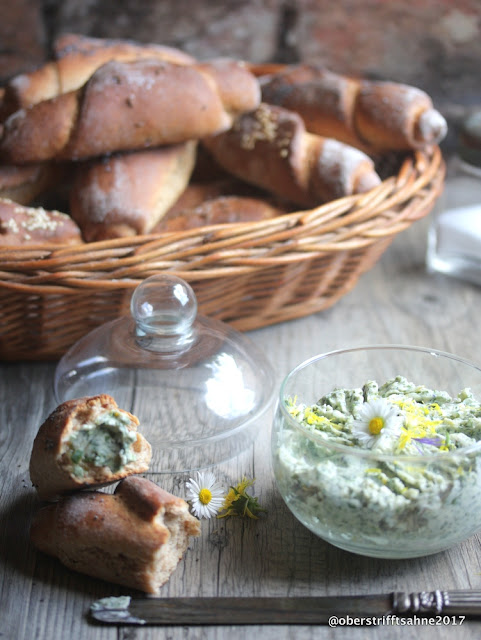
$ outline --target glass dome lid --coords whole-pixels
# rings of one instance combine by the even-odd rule
[[[149,277],[137,287],[131,299],[130,316],[122,317],[96,328],[73,345],[57,364],[54,380],[54,393],[59,404],[69,399],[106,393],[112,396],[120,407],[136,415],[140,422],[139,430],[152,445],[151,472],[180,472],[211,466],[238,454],[251,445],[260,429],[269,425],[269,421],[261,419],[273,400],[274,378],[270,364],[252,341],[224,323],[198,315],[195,295],[189,284],[177,277],[165,274]]]

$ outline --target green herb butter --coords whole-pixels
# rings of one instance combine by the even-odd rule
[[[112,472],[116,472],[130,462],[135,460],[136,456],[131,445],[137,440],[137,433],[126,428],[130,421],[129,417],[115,410],[99,412],[93,421],[87,423],[79,430],[75,432],[69,441],[68,448],[73,474],[78,477],[84,476],[87,471],[93,467],[108,467]]]

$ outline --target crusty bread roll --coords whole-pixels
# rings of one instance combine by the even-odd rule
[[[96,161],[89,162],[78,168],[74,182],[70,192],[70,213],[81,229],[85,240],[89,242],[124,236],[146,234],[153,228],[184,191],[189,181],[195,162],[197,142],[191,141],[185,143],[112,155]]]
[[[114,494],[91,492],[72,495],[39,510],[31,526],[30,535],[33,544],[43,552],[56,557],[68,568],[101,579],[157,595],[161,586],[168,580],[187,548],[190,536],[200,536],[200,522],[189,511],[185,501],[168,493],[149,480],[138,477],[129,477],[119,483]]]
[[[295,111],[302,117],[309,132],[322,136],[332,137],[368,152],[415,149],[439,143],[446,135],[447,125],[442,115],[434,109],[431,98],[423,91],[415,87],[393,82],[376,82],[339,75],[319,66],[303,64],[286,67],[260,78],[263,101]]]
[[[195,207],[169,213],[157,224],[151,233],[159,233],[165,231],[178,232],[210,225],[231,223],[254,222],[271,219],[287,212],[263,199],[241,196],[220,196],[205,201]]]
[[[74,490],[106,485],[132,474],[145,472],[149,466],[151,458],[151,446],[137,430],[139,422],[137,418],[128,412],[121,409],[110,395],[101,395],[68,400],[57,407],[41,426],[34,441],[30,462],[30,478],[41,499],[48,500],[55,499],[60,495]]]
[[[131,62],[109,62],[98,69],[82,88],[36,104],[30,108],[17,111],[4,121],[0,144],[0,162],[19,164],[56,159],[84,159],[118,151],[124,151],[194,140],[228,129],[237,115],[255,108],[261,99],[258,80],[249,72],[244,64],[233,60],[218,60],[198,65],[181,65],[150,59],[143,59]]]
[[[381,182],[375,170],[373,161],[359,150],[334,140],[307,133],[300,115],[283,108],[263,103],[255,110],[239,117],[229,131],[203,139],[203,143],[221,166],[240,178],[265,189],[301,206],[312,207],[344,196],[369,190]]]
[[[176,48],[154,44],[143,44],[128,40],[95,38],[74,34],[64,34],[54,44],[54,60],[48,62],[32,72],[20,74],[14,77],[6,84],[0,110],[0,120],[4,119],[13,112],[70,91],[80,88],[99,67],[112,60],[128,61],[146,58],[153,58],[179,64],[191,64],[196,61],[193,57]]]
[[[13,200],[19,204],[29,204],[37,197],[54,185],[60,180],[63,173],[62,169],[59,165],[51,163],[38,163],[40,164],[22,165],[0,165],[0,198],[5,198]]]
[[[263,200],[269,198],[269,194],[264,190],[239,179],[227,173],[223,173],[223,177],[218,178],[214,172],[214,179],[210,180],[204,179],[200,181],[195,180],[195,176],[193,176],[190,182],[175,203],[169,209],[165,216],[170,218],[183,213],[188,210],[192,210],[209,201],[226,196],[233,196],[245,198],[255,198]],[[288,203],[275,201],[270,203],[284,210],[290,209]],[[209,153],[205,149],[204,153]]]
[[[21,205],[9,199],[0,198],[0,247],[27,246],[42,244],[49,244],[70,245],[82,243],[82,239],[80,230],[76,223],[67,215],[58,211],[48,211],[41,207],[34,208]]]
[[[170,218],[183,213],[184,211],[191,210],[209,200],[227,195],[232,195],[243,192],[244,186],[250,187],[246,184],[233,177],[224,179],[215,179],[211,181],[199,182],[191,181],[174,204],[170,207],[165,216]]]

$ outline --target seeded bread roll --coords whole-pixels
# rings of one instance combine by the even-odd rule
[[[256,110],[239,117],[229,131],[203,140],[204,144],[221,166],[240,178],[265,189],[301,206],[312,207],[344,196],[369,190],[381,182],[375,170],[373,161],[359,150],[334,140],[307,133],[300,115],[283,108],[263,103]]]
[[[49,160],[84,159],[118,151],[125,151],[195,140],[228,129],[237,115],[253,109],[259,104],[260,91],[257,79],[247,70],[244,64],[233,60],[218,60],[196,65],[185,66],[150,59],[122,63],[115,61],[107,63],[98,69],[82,88],[36,104],[30,108],[17,111],[3,123],[3,131],[0,137],[0,162],[20,164]]]
[[[149,233],[184,191],[189,181],[195,162],[197,142],[191,141],[182,144],[165,146],[149,150],[115,154],[79,167],[70,194],[70,213],[81,229],[86,242]]]
[[[73,245],[83,243],[80,230],[76,223],[67,215],[58,211],[48,211],[40,207],[36,208],[24,206],[5,198],[0,198],[0,247],[27,246],[46,244]]]
[[[206,201],[195,207],[166,215],[154,229],[153,233],[168,231],[178,232],[210,225],[231,223],[254,222],[271,219],[285,213],[286,211],[262,199],[238,196],[221,196]]]
[[[42,500],[56,499],[59,495],[76,490],[101,486],[115,482],[129,475],[145,472],[149,466],[151,458],[151,446],[137,430],[139,422],[135,416],[119,408],[113,398],[105,393],[97,396],[75,399],[64,402],[55,409],[41,426],[34,441],[30,462],[30,478]]]
[[[447,124],[443,117],[433,106],[432,100],[424,91],[408,85],[391,82],[377,82],[352,78],[336,74],[322,67],[304,64],[286,67],[260,78],[263,101],[294,111],[302,117],[309,132],[322,136],[329,136],[368,152],[415,149],[439,143],[447,134]]]
[[[63,498],[57,503],[40,509],[33,522],[30,532],[31,541],[40,550],[59,559],[68,568],[98,578],[152,594],[158,594],[161,586],[167,581],[188,547],[189,537],[200,535],[200,522],[189,513],[186,501],[168,493],[149,480],[137,477],[130,477],[119,483],[113,495],[99,492],[82,493]]]
[[[64,93],[80,88],[100,66],[112,60],[128,61],[146,58],[153,58],[179,64],[191,64],[195,62],[194,58],[178,49],[156,44],[141,44],[129,40],[92,38],[83,35],[65,34],[58,39],[54,46],[54,60],[43,65],[33,72],[20,74],[11,79],[4,88],[4,93],[0,109],[0,121],[19,109],[26,108]]]

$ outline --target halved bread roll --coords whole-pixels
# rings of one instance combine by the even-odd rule
[[[30,462],[30,478],[42,500],[52,500],[63,494],[76,490],[101,486],[112,483],[130,475],[144,472],[148,469],[151,458],[151,446],[137,430],[139,422],[137,418],[128,412],[121,409],[110,395],[103,394],[96,396],[68,400],[57,407],[41,426],[34,441]]]
[[[31,527],[30,536],[33,543],[39,550],[56,557],[67,567],[85,574],[157,595],[160,587],[168,580],[187,548],[190,536],[200,536],[200,522],[189,511],[185,501],[165,491],[149,480],[138,477],[129,477],[119,483],[114,494],[95,492],[80,493],[62,498],[58,503],[46,506],[38,511]]]

